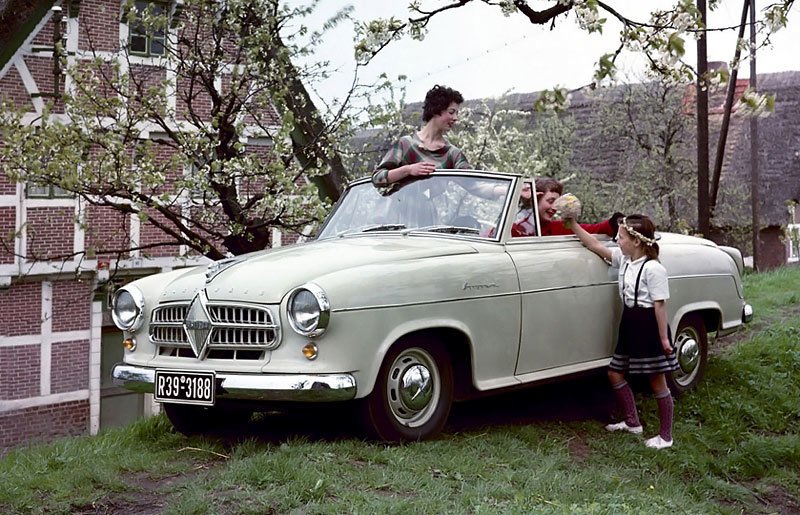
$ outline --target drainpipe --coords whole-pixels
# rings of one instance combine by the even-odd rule
[[[759,189],[760,185],[759,168],[758,116],[750,116],[750,133],[751,189],[752,225],[753,267],[755,271],[759,271],[760,223],[760,194]],[[750,0],[750,87],[753,92],[757,92],[756,58],[755,0]]]
[[[708,119],[707,50],[707,34],[706,30],[707,18],[706,0],[697,0],[697,7],[701,15],[703,29],[697,43],[697,170],[697,180],[698,230],[704,238],[710,238],[709,187],[709,136]]]
[[[60,97],[61,64],[60,59],[61,53],[58,46],[61,42],[61,23],[63,18],[62,9],[60,6],[54,6],[51,8],[53,24],[53,95],[56,99]]]

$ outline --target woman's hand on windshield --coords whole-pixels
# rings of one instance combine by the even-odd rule
[[[408,176],[422,176],[429,175],[435,171],[435,164],[428,162],[420,162],[408,165],[409,169]]]

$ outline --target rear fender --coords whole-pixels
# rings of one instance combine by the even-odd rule
[[[702,317],[705,323],[707,334],[715,333],[720,329],[721,311],[720,306],[716,303],[712,301],[704,301],[684,305],[674,314],[671,320],[670,325],[673,335],[676,334],[677,329],[680,322],[684,317],[691,313],[695,313]]]
[[[744,262],[740,250],[734,247],[726,246],[719,246],[718,248],[726,253],[733,261],[738,272],[734,277],[737,290],[740,298],[744,298],[743,289],[741,278],[744,272]]]

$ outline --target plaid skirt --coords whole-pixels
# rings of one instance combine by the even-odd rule
[[[679,365],[674,352],[666,356],[662,347],[654,308],[624,306],[619,328],[618,341],[609,368],[619,372],[633,374],[649,374],[670,372],[678,369]],[[668,327],[670,343],[673,337]]]

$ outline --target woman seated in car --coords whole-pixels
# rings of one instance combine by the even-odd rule
[[[541,229],[541,236],[566,235],[574,234],[571,230],[564,226],[562,221],[552,219],[556,213],[553,203],[563,194],[563,186],[561,182],[555,179],[547,177],[535,179],[535,186],[539,218]],[[527,182],[523,186],[519,210],[511,231],[513,237],[536,236],[536,210],[533,209],[531,183]],[[608,220],[594,224],[580,224],[587,232],[595,234],[606,234],[613,237],[617,235],[618,219],[623,214],[615,212]]]

